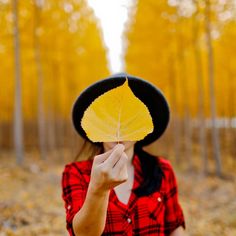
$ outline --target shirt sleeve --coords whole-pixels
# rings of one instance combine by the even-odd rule
[[[178,199],[178,190],[177,181],[172,167],[170,163],[168,163],[168,170],[167,172],[165,182],[166,180],[166,200],[165,221],[165,235],[168,235],[173,231],[180,226],[182,226],[185,230],[185,222],[183,212]]]
[[[84,179],[78,168],[75,164],[71,163],[73,164],[66,165],[62,175],[62,197],[64,201],[65,204],[64,204],[66,212],[66,226],[70,236],[75,236],[72,226],[72,221],[74,216],[81,208],[84,202],[86,194],[87,187],[86,187]]]

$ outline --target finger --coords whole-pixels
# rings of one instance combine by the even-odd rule
[[[127,163],[128,159],[127,155],[124,153],[123,153],[120,158],[118,162],[116,164],[114,168],[114,172],[118,174],[120,173],[123,168],[124,168]]]
[[[102,163],[109,157],[113,150],[112,149],[106,152],[95,156],[94,158],[94,162],[97,164],[101,164]]]
[[[104,162],[111,154],[117,147],[117,145],[115,146],[110,150],[108,150],[108,151],[101,154],[95,156],[94,161],[96,164],[100,164]]]
[[[117,144],[114,148],[113,150],[112,148],[112,152],[109,157],[110,158],[108,158],[104,161],[104,165],[106,165],[108,169],[109,168],[113,168],[113,167],[117,162],[120,158],[122,154],[124,151],[124,145],[120,144]]]

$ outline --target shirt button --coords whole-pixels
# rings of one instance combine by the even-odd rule
[[[163,201],[162,200],[161,197],[158,197],[157,200],[159,202]]]
[[[127,222],[130,224],[132,220],[129,218],[127,218]]]
[[[67,209],[70,210],[71,209],[71,205],[68,205]]]

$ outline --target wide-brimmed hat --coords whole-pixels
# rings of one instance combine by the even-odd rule
[[[149,134],[142,140],[137,142],[137,145],[145,146],[159,139],[166,129],[168,125],[170,116],[169,107],[166,99],[163,94],[159,89],[149,82],[141,78],[124,73],[120,73],[111,76],[107,78],[96,82],[84,90],[75,101],[72,112],[72,116],[73,124],[77,132],[84,138],[90,141],[87,136],[85,132],[81,126],[81,120],[83,116],[85,111],[93,101],[101,95],[108,91],[122,85],[128,78],[128,84],[135,96],[141,100],[147,107],[151,115],[154,127],[153,132]]]

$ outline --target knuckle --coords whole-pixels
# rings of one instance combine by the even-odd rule
[[[110,178],[111,181],[115,182],[119,180],[119,179],[116,173],[112,172],[114,173],[111,173]]]
[[[116,183],[118,181],[116,177],[114,176],[110,176],[110,181]]]
[[[100,155],[96,155],[95,157],[94,155],[94,163],[97,163],[99,161],[100,157]]]
[[[123,162],[127,162],[128,160],[127,156],[126,155],[122,155],[121,158],[121,159]]]
[[[128,157],[126,153],[123,153],[122,155],[127,161],[128,159]]]
[[[116,182],[120,184],[125,182],[129,179],[127,178],[122,178],[116,181]]]
[[[128,179],[128,174],[127,174],[125,175],[124,175],[122,179],[125,181],[129,180]]]
[[[110,181],[114,183],[120,183],[121,179],[120,181],[120,178],[115,175],[111,175],[110,177]]]
[[[105,177],[108,177],[109,176],[109,172],[107,168],[106,167],[102,167],[100,171]]]
[[[123,183],[127,181],[128,179],[129,178],[125,178],[121,180],[121,183]]]
[[[128,174],[124,174],[118,178],[117,181],[120,182],[124,182],[128,180]]]
[[[119,161],[119,168],[123,169],[126,165],[127,161],[125,158],[121,158]]]

